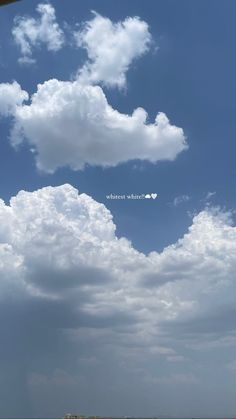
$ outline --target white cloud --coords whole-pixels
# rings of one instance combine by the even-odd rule
[[[15,113],[16,108],[17,106],[21,106],[24,101],[28,100],[28,93],[25,91],[21,89],[20,85],[16,82],[15,81],[12,83],[0,83],[0,116],[4,116],[5,117],[10,116]]]
[[[86,22],[82,30],[75,32],[74,35],[78,46],[85,48],[88,54],[88,60],[78,72],[79,82],[90,83],[102,83],[113,88],[115,86],[124,87],[126,83],[126,74],[133,60],[140,57],[149,50],[151,40],[151,36],[149,31],[148,24],[137,17],[130,17],[121,22],[115,23],[108,19],[94,12],[94,18]]]
[[[18,62],[25,64],[29,64],[35,62],[35,58],[32,58],[33,49],[41,46],[44,43],[49,51],[57,51],[62,48],[65,41],[63,32],[56,21],[55,10],[51,4],[38,4],[36,10],[41,16],[37,18],[17,16],[14,20],[14,24],[12,32],[15,42],[19,47],[22,55]]]
[[[30,146],[35,149],[38,169],[53,173],[58,167],[69,166],[74,170],[83,169],[86,164],[99,165],[104,167],[115,166],[120,163],[135,159],[147,160],[154,163],[160,160],[174,160],[179,153],[187,148],[183,130],[171,124],[164,113],[158,113],[154,123],[147,123],[147,112],[141,108],[136,109],[132,115],[121,114],[110,106],[100,86],[93,86],[81,85],[78,81],[72,82],[65,82],[54,79],[39,85],[36,93],[32,96],[30,105],[18,106],[15,113],[15,125],[11,136],[13,144],[17,144],[26,139]]]
[[[1,266],[3,270],[9,266],[17,272],[23,273],[28,292],[38,295],[40,293],[49,297],[66,299],[68,295],[75,297],[77,291],[83,293],[83,301],[79,299],[78,304],[85,316],[97,316],[97,320],[103,322],[106,316],[111,318],[115,313],[123,323],[123,315],[131,317],[144,328],[142,333],[148,333],[157,322],[192,319],[199,315],[206,314],[219,304],[225,308],[234,302],[236,262],[236,228],[232,226],[229,214],[209,210],[203,211],[196,216],[187,234],[175,244],[167,247],[160,253],[152,252],[147,256],[135,250],[125,238],[117,239],[111,213],[101,204],[84,194],[78,195],[77,190],[69,185],[58,187],[47,187],[32,193],[22,191],[10,201],[10,207],[1,202],[0,209],[0,237],[4,256],[1,260]],[[152,353],[176,354],[170,348],[153,346]],[[11,256],[14,264],[9,263]]]
[[[205,199],[207,201],[211,199],[212,197],[216,195],[216,192],[208,192]]]
[[[200,201],[202,202],[206,205],[212,205],[212,199],[213,201],[216,196],[216,192],[208,192],[204,195],[206,196]]]
[[[181,204],[185,202],[187,202],[191,199],[190,198],[189,196],[184,194],[185,195],[181,195],[174,198],[173,205],[175,206],[179,206]]]
[[[224,340],[227,336],[228,321],[231,317],[230,333],[232,337],[235,324],[231,309],[235,309],[236,245],[236,227],[232,226],[231,214],[208,209],[195,216],[189,229],[182,239],[158,253],[154,251],[147,256],[136,250],[126,238],[117,238],[111,213],[106,207],[85,194],[79,194],[70,184],[57,187],[47,187],[34,192],[21,191],[7,205],[0,201],[0,292],[1,299],[0,312],[0,329],[17,321],[17,332],[23,345],[27,341],[26,357],[31,359],[27,376],[43,377],[47,368],[38,361],[39,353],[46,351],[45,358],[50,363],[48,380],[58,368],[64,373],[56,374],[59,382],[69,381],[73,389],[77,387],[77,379],[73,385],[73,375],[68,374],[68,350],[72,350],[73,371],[81,360],[85,376],[81,378],[87,390],[86,371],[90,377],[91,368],[105,372],[112,367],[112,375],[126,377],[128,363],[129,369],[144,386],[149,382],[171,385],[177,381],[182,385],[188,382],[199,382],[194,370],[192,360],[184,363],[186,345],[198,340],[196,334],[201,335],[202,323],[208,339],[215,342],[216,334]],[[14,328],[14,336],[8,333],[3,345],[7,348],[17,345]],[[22,355],[19,351],[15,359],[21,362]],[[164,363],[167,369],[163,372],[158,366]],[[83,363],[85,357],[97,361]],[[53,357],[48,359],[49,353],[53,353]],[[50,335],[51,339],[43,350]],[[81,388],[82,395],[86,389]],[[56,348],[60,348],[59,355]]]

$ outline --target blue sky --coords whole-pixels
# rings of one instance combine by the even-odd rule
[[[72,113],[83,107],[80,84],[88,86],[86,97],[93,97],[99,114],[103,101],[95,86],[100,86],[109,105],[121,114],[132,115],[136,108],[144,108],[148,115],[145,124],[152,128],[157,112],[167,114],[171,125],[183,130],[176,132],[173,143],[167,131],[172,157],[161,160],[155,146],[150,153],[147,144],[151,136],[142,124],[135,131],[142,158],[132,147],[132,138],[115,120],[120,132],[114,128],[114,151],[110,155],[108,130],[92,131],[90,153],[82,157],[85,167],[76,167],[76,146],[90,131],[90,122],[74,119],[69,127],[67,118],[61,141],[55,135],[55,150],[47,148],[56,129],[57,119],[37,118],[48,102],[35,104],[36,113],[27,118],[26,107],[12,98],[7,116],[1,108],[8,99],[0,92],[1,137],[0,144],[0,197],[6,202],[1,219],[5,220],[10,198],[16,195],[19,203],[12,210],[23,226],[15,236],[0,228],[1,243],[8,243],[14,251],[14,257],[24,258],[26,273],[13,272],[10,277],[26,278],[38,290],[28,294],[9,284],[13,297],[3,293],[3,300],[16,299],[20,306],[26,301],[27,310],[22,312],[21,328],[32,309],[36,320],[26,330],[23,341],[31,330],[37,331],[37,322],[44,308],[55,335],[63,328],[72,330],[76,317],[70,310],[68,300],[59,294],[63,274],[74,281],[73,277],[84,278],[108,274],[106,264],[91,258],[88,274],[83,263],[75,264],[75,273],[60,269],[37,261],[46,258],[39,249],[44,230],[37,230],[39,224],[31,225],[34,212],[39,204],[46,223],[55,216],[45,197],[58,192],[46,189],[37,196],[30,193],[46,187],[69,184],[93,199],[82,204],[91,218],[87,234],[101,239],[107,232],[108,215],[98,208],[98,221],[91,209],[99,203],[104,204],[113,216],[117,239],[124,237],[132,243],[124,244],[124,255],[131,255],[122,268],[125,277],[130,261],[137,283],[130,292],[129,285],[120,285],[120,293],[128,305],[119,310],[116,306],[112,286],[110,292],[105,280],[106,299],[101,291],[88,291],[88,302],[81,308],[82,318],[90,309],[101,336],[94,335],[89,319],[84,319],[86,326],[75,327],[71,359],[77,364],[69,364],[65,338],[57,335],[60,348],[51,366],[43,349],[37,353],[34,342],[30,340],[28,355],[33,361],[24,374],[19,371],[19,389],[32,383],[33,391],[24,390],[20,399],[15,401],[16,409],[23,415],[58,415],[69,409],[79,409],[76,403],[76,392],[81,391],[84,413],[146,415],[235,415],[234,393],[230,391],[235,384],[235,327],[229,322],[234,314],[235,236],[235,135],[235,81],[236,67],[235,40],[236,33],[235,20],[236,4],[232,1],[133,1],[126,2],[104,1],[75,1],[43,3],[55,9],[57,28],[63,39],[62,45],[48,49],[49,41],[41,38],[36,42],[30,40],[31,52],[24,55],[12,28],[22,28],[16,16],[39,19],[36,8],[40,2],[24,0],[0,9],[0,86],[16,81],[29,96],[37,92],[37,85],[56,78],[67,99],[74,103],[74,91],[79,92]],[[97,22],[92,10],[109,20],[114,25],[130,17],[149,26],[140,28],[145,40],[135,40],[138,32],[133,35],[134,57],[123,72],[126,81],[119,87],[117,80],[109,85],[110,72],[96,79],[94,61],[87,58],[97,46],[87,44],[82,22]],[[114,345],[120,332],[114,333],[118,316],[121,330],[126,317],[130,328],[127,332],[132,338],[128,345],[133,357],[128,365],[131,371],[128,379],[123,357],[126,345],[109,355],[109,345]],[[156,200],[110,200],[105,197],[110,194],[137,194],[158,193]],[[116,154],[119,161],[112,167],[104,167],[96,138],[107,138],[103,156],[111,162]],[[20,143],[15,150],[9,137],[14,126],[20,126],[24,137],[16,136]],[[32,228],[38,235],[36,244],[34,235],[28,237],[24,245],[15,245],[22,232]],[[117,261],[123,253],[112,246],[113,240],[110,245],[117,258],[111,263],[114,277],[121,268]],[[98,344],[98,353],[85,354],[88,339]],[[128,47],[124,44],[117,62],[112,64],[114,72],[122,59],[128,55]],[[61,193],[72,212],[69,189],[65,188]],[[77,71],[88,67],[88,81],[83,82]],[[67,250],[56,253],[49,247],[48,252],[67,261]],[[135,341],[143,338],[145,350],[142,358]],[[7,222],[7,231],[18,231],[14,219]],[[82,236],[83,249],[87,246],[79,220],[75,227]],[[3,403],[1,416],[15,415]],[[69,326],[64,326],[59,313],[65,310]],[[76,358],[76,341],[83,349],[81,359]],[[145,287],[145,301],[141,302],[138,288]],[[97,378],[93,382],[90,369],[94,361]],[[77,251],[76,232],[69,254]],[[53,406],[66,391],[65,403],[59,402],[57,410]],[[158,308],[165,297],[169,312]],[[83,39],[83,48],[75,43],[79,32]],[[156,303],[152,302],[151,291],[157,288]],[[22,362],[21,356],[15,356],[16,370]],[[18,347],[20,341],[14,336],[8,339]],[[108,375],[107,384],[98,385],[104,375]],[[69,229],[69,221],[66,217],[61,228]],[[62,306],[56,306],[53,297],[61,298]],[[31,63],[19,62],[22,57],[35,60]],[[48,353],[55,350],[53,342],[49,342]],[[132,390],[122,389],[124,379]],[[145,257],[152,268],[150,272],[143,261]],[[8,405],[12,396],[10,388],[6,397]],[[115,375],[115,387],[107,388]],[[32,240],[33,256],[27,253]],[[17,195],[21,190],[28,191],[29,195]],[[41,296],[53,301],[48,306]],[[157,344],[150,340],[157,333]],[[52,399],[44,394],[44,385]],[[25,104],[32,110],[31,99]],[[72,93],[65,89],[73,84]],[[3,274],[9,277],[7,266]],[[104,347],[100,340],[104,332]],[[97,233],[98,222],[103,226]],[[47,339],[45,330],[40,337]],[[110,59],[104,54],[103,62]],[[104,359],[107,352],[108,356],[106,366]],[[46,284],[38,279],[45,277]]]
[[[92,195],[96,199],[107,204],[116,218],[119,235],[127,235],[141,251],[147,252],[156,248],[161,249],[181,236],[186,230],[190,222],[187,211],[201,208],[200,200],[204,198],[208,192],[217,192],[213,203],[231,208],[235,205],[235,197],[232,193],[235,174],[233,140],[235,134],[234,111],[235,66],[234,41],[235,30],[233,16],[235,5],[229,1],[223,7],[221,2],[198,2],[183,2],[179,4],[171,2],[151,2],[147,5],[137,1],[122,6],[113,2],[112,7],[109,2],[71,2],[71,6],[65,9],[61,3],[56,4],[58,21],[63,25],[64,20],[72,24],[91,18],[90,10],[95,10],[115,21],[123,19],[127,16],[140,15],[150,26],[154,42],[158,49],[147,54],[129,71],[127,91],[123,93],[114,89],[105,91],[112,105],[123,112],[130,112],[138,106],[145,107],[152,121],[158,111],[164,111],[173,123],[183,128],[188,140],[189,150],[183,153],[173,162],[161,162],[157,164],[143,163],[135,170],[133,162],[112,169],[92,168],[74,174],[71,170],[63,169],[48,177],[38,175],[34,168],[31,156],[27,147],[15,153],[6,142],[1,144],[1,155],[4,155],[1,175],[8,180],[1,185],[1,196],[7,199],[21,189],[31,190],[46,185],[54,185],[69,182],[80,190]],[[76,69],[84,56],[84,51],[65,48],[54,54],[49,54],[42,48],[34,53],[37,58],[37,64],[26,68],[18,65],[16,58],[19,52],[11,37],[12,20],[16,14],[33,14],[37,2],[26,1],[3,9],[1,29],[4,43],[1,47],[2,65],[0,71],[2,81],[17,80],[26,91],[34,92],[36,84],[52,77],[67,80]],[[127,204],[123,202],[107,203],[105,195],[110,192],[118,193],[155,191],[161,196],[156,203],[144,202]],[[174,209],[170,204],[176,196],[186,194],[192,198],[186,205]],[[7,123],[3,130],[6,138],[9,130]],[[149,216],[153,227],[149,227]],[[146,223],[139,222],[145,217]],[[165,226],[168,221],[168,233]],[[158,233],[158,244],[155,238]]]

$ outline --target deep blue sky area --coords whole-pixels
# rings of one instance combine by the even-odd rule
[[[140,1],[118,2],[101,1],[81,1],[72,0],[65,2],[54,1],[58,20],[62,26],[64,21],[73,24],[89,19],[93,10],[115,21],[122,20],[127,16],[138,16],[149,23],[153,39],[153,47],[151,52],[135,62],[134,68],[128,72],[126,91],[105,89],[109,103],[116,109],[123,113],[131,113],[136,107],[141,106],[147,110],[151,123],[159,111],[165,112],[172,123],[183,128],[190,148],[178,156],[174,162],[160,162],[156,164],[141,162],[122,164],[114,169],[88,168],[83,171],[73,172],[69,169],[60,169],[53,175],[48,176],[37,173],[32,156],[26,147],[21,147],[16,153],[9,145],[7,139],[9,132],[9,123],[2,124],[0,150],[2,158],[0,170],[0,193],[2,198],[7,200],[21,189],[31,190],[49,184],[55,185],[68,182],[89,194],[112,210],[118,230],[118,235],[126,235],[138,249],[145,252],[155,249],[160,250],[168,244],[173,242],[185,232],[190,221],[187,211],[199,210],[205,205],[202,201],[208,192],[215,192],[214,204],[231,208],[235,205],[234,180],[236,175],[235,158],[235,137],[236,133],[235,112],[236,66],[235,43],[236,32],[235,21],[236,5],[234,1],[180,1]],[[0,77],[2,82],[17,80],[27,92],[35,92],[36,84],[54,77],[63,80],[68,80],[84,58],[84,51],[78,50],[68,47],[54,54],[49,54],[43,49],[37,53],[37,64],[25,68],[17,63],[18,51],[11,38],[11,26],[15,15],[33,14],[38,1],[26,0],[1,9],[1,39],[5,39],[0,51],[1,62]],[[137,193],[158,192],[159,198],[154,202],[107,202],[105,195],[111,193]],[[180,195],[190,195],[190,200],[177,208],[172,205],[174,198]]]

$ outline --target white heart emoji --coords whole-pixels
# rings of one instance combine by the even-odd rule
[[[157,198],[157,194],[156,193],[152,193],[151,195],[152,199],[156,199]]]
[[[151,197],[151,195],[150,194],[146,194],[145,197],[146,199],[150,199]]]

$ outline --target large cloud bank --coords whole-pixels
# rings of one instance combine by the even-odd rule
[[[65,300],[69,297],[78,295],[77,308],[84,316],[84,321],[89,323],[94,316],[98,322],[120,313],[129,317],[148,333],[152,326],[167,320],[178,320],[205,314],[219,303],[225,307],[233,301],[232,291],[235,287],[236,251],[236,229],[232,226],[231,215],[217,210],[204,210],[194,217],[192,226],[182,239],[175,244],[164,249],[162,253],[152,252],[147,256],[135,250],[127,239],[116,237],[112,215],[103,204],[98,203],[85,194],[79,194],[70,184],[58,187],[47,187],[31,193],[22,191],[6,205],[1,200],[0,213],[1,265],[1,283],[4,288],[6,277],[8,285],[6,292],[11,292],[11,280],[16,285],[33,297]],[[84,298],[80,299],[80,292]]]
[[[87,164],[98,165],[105,167],[112,166],[135,159],[147,160],[153,163],[163,159],[172,160],[182,151],[187,148],[184,134],[181,128],[171,125],[166,115],[160,112],[157,116],[154,123],[147,123],[147,112],[141,108],[136,109],[132,115],[121,114],[110,106],[101,88],[97,86],[81,85],[78,81],[70,82],[65,82],[54,79],[37,86],[39,90],[32,96],[30,105],[21,105],[22,100],[27,94],[23,91],[17,91],[15,97],[15,105],[12,112],[15,121],[11,136],[11,140],[14,145],[26,140],[36,153],[37,165],[39,169],[49,172],[54,172],[58,167],[69,166],[74,170],[81,169]],[[2,83],[0,90],[6,88]]]
[[[207,208],[194,217],[188,232],[177,242],[159,253],[153,251],[147,256],[134,249],[126,238],[117,238],[111,212],[104,206],[85,194],[78,194],[78,191],[69,185],[45,188],[34,192],[21,191],[7,204],[0,202],[0,278],[1,314],[0,330],[6,336],[1,346],[2,375],[4,381],[4,370],[15,394],[23,397],[23,383],[30,383],[30,390],[39,402],[41,393],[42,403],[47,399],[47,406],[53,403],[52,414],[60,410],[55,410],[55,403],[48,401],[48,394],[61,394],[57,400],[62,410],[71,407],[71,394],[78,392],[81,409],[89,409],[87,388],[100,394],[101,404],[108,403],[108,392],[114,404],[117,402],[127,373],[127,385],[133,386],[137,394],[136,380],[145,392],[154,390],[153,386],[196,386],[204,380],[199,369],[200,357],[195,368],[194,352],[222,347],[234,348],[236,341],[234,319],[235,314],[236,228],[232,224],[231,214]],[[234,358],[221,358],[228,375]],[[106,384],[103,390],[96,377],[106,376]],[[109,392],[107,386],[111,379],[111,387]],[[42,404],[38,408],[38,413],[42,411]],[[208,374],[210,366],[204,367]],[[15,365],[12,374],[10,365]],[[112,395],[115,380],[115,395]],[[0,387],[4,389],[7,386],[3,384]]]

